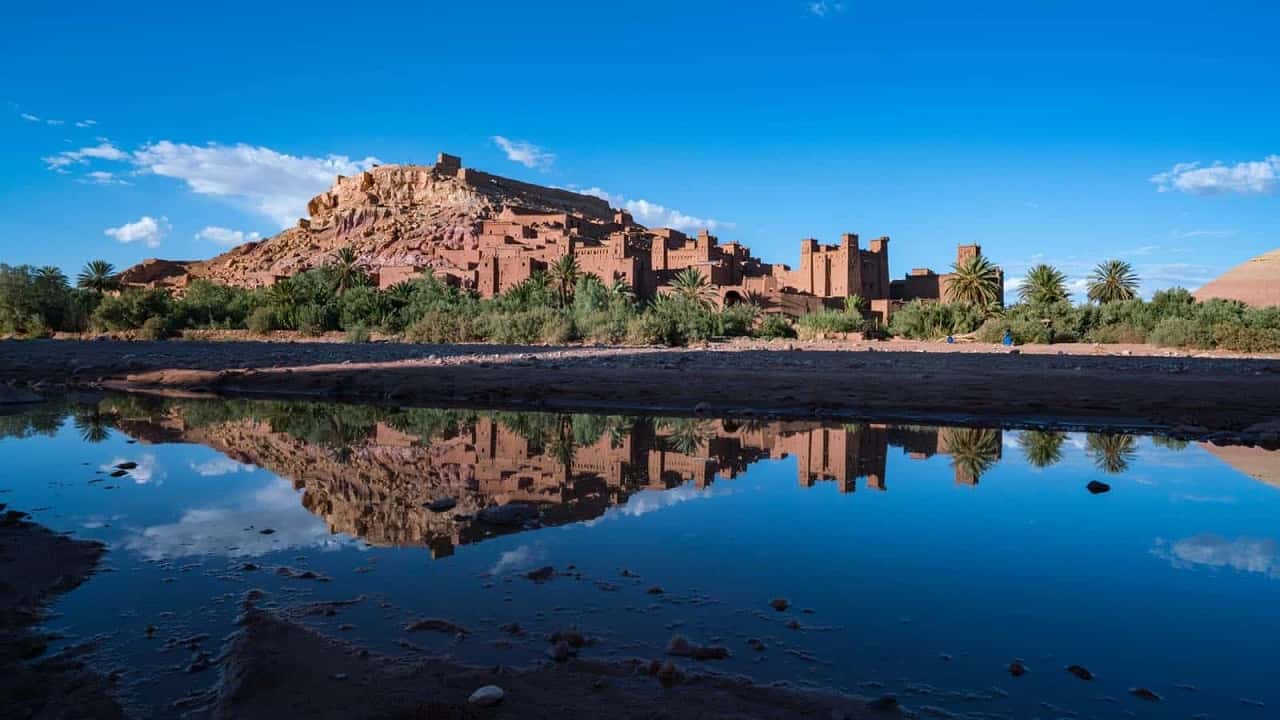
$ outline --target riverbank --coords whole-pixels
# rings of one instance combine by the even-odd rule
[[[26,514],[0,506],[0,703],[6,718],[124,718],[124,712],[111,696],[109,680],[87,669],[81,656],[90,648],[71,648],[46,657],[49,638],[33,629],[53,599],[79,586],[94,572],[104,550],[100,543],[74,540],[24,519]]]
[[[725,415],[757,415],[944,422],[964,424],[1001,423],[1171,432],[1182,437],[1271,446],[1280,442],[1280,358],[1177,353],[1142,354],[1131,348],[1084,345],[1038,346],[1012,350],[990,346],[894,342],[733,342],[698,348],[298,343],[248,342],[137,342],[47,341],[0,341],[0,383],[31,388],[103,388],[151,392],[306,397],[419,405]]]

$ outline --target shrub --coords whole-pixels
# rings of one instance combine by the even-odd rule
[[[725,337],[738,337],[750,335],[760,316],[760,309],[752,304],[742,303],[723,308],[716,316],[716,334]]]
[[[246,323],[248,329],[252,332],[263,335],[267,334],[277,328],[277,320],[274,312],[270,307],[264,306],[259,306],[252,311],[247,318]]]
[[[1214,334],[1212,328],[1204,325],[1193,319],[1181,317],[1166,317],[1157,324],[1148,337],[1153,344],[1166,347],[1188,347],[1206,349],[1213,347],[1214,343]]]
[[[1239,352],[1269,352],[1280,351],[1280,328],[1264,328],[1252,327],[1236,323],[1220,323],[1213,326],[1212,330],[1214,342],[1218,348]]]
[[[140,339],[153,341],[166,339],[170,334],[170,322],[161,316],[152,316],[143,322],[138,331],[137,335]]]
[[[369,286],[358,286],[350,289],[341,295],[338,302],[339,310],[339,325],[342,329],[365,328],[383,325],[388,314],[388,308],[384,294]]]
[[[827,309],[804,315],[797,320],[797,329],[800,336],[810,338],[825,334],[861,332],[865,324],[864,320],[861,315]]]
[[[1087,333],[1085,340],[1089,342],[1105,344],[1122,343],[1132,344],[1143,343],[1147,340],[1147,331],[1142,327],[1129,322],[1121,322],[1094,328]]]
[[[118,295],[105,297],[93,313],[93,325],[102,329],[114,331],[140,328],[145,321],[153,316],[168,317],[171,309],[169,296],[165,291],[157,289],[130,289]]]
[[[476,316],[449,310],[433,310],[426,313],[406,329],[406,337],[410,342],[425,343],[438,343],[471,342],[485,339],[486,330]]]
[[[916,300],[908,303],[892,314],[889,329],[892,334],[912,339],[929,340],[957,334],[965,334],[975,331],[983,322],[983,313],[973,306],[965,304],[931,302]]]
[[[243,326],[255,299],[250,292],[242,289],[213,283],[206,280],[195,280],[187,287],[184,296],[173,303],[174,326],[179,327],[204,328],[227,328]]]
[[[765,316],[756,331],[756,337],[771,339],[778,338],[793,338],[797,336],[796,330],[784,315],[778,314],[771,314]]]
[[[316,304],[308,304],[299,307],[296,312],[296,328],[300,334],[313,337],[322,335],[325,331],[333,327],[333,314],[328,306]]]
[[[370,342],[371,334],[367,327],[360,325],[355,325],[347,329],[345,339],[347,343],[358,344]]]

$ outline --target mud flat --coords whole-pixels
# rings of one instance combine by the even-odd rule
[[[0,707],[5,718],[124,718],[124,713],[110,695],[111,686],[108,680],[87,669],[81,657],[91,648],[71,648],[53,655],[46,655],[47,638],[31,627],[41,618],[49,602],[80,585],[91,575],[104,550],[99,543],[73,540],[26,520],[24,513],[7,509],[0,503]]]
[[[516,346],[227,342],[103,342],[50,340],[0,343],[0,383],[40,390],[50,386],[95,387],[152,392],[294,396],[414,404],[731,415],[819,416],[971,424],[990,422],[1164,431],[1186,437],[1265,445],[1280,444],[1280,359],[1174,354],[1102,354],[1093,346],[1054,346],[1021,352],[969,346],[954,352],[933,352],[922,343],[738,342],[693,349]]]
[[[742,677],[702,673],[664,661],[634,660],[605,661],[577,660],[527,669],[466,667],[447,660],[382,656],[318,634],[302,626],[262,610],[249,609],[223,655],[221,684],[207,695],[208,704],[192,713],[192,717],[276,720],[283,717],[339,718],[362,717],[411,718],[655,718],[841,718],[847,720],[905,716],[892,698],[871,700],[780,685],[757,685]],[[502,700],[481,708],[469,700],[476,690],[492,685],[502,689]],[[190,698],[190,705],[201,705],[200,698]]]

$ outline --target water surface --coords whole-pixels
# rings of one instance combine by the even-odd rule
[[[1280,704],[1275,651],[1280,635],[1280,525],[1280,455],[1256,449],[1212,447],[1144,437],[968,428],[404,409],[273,401],[164,400],[113,395],[91,403],[55,403],[0,417],[0,500],[52,528],[109,544],[105,570],[59,601],[49,625],[73,642],[99,637],[98,668],[120,671],[127,701],[139,716],[172,715],[172,700],[215,683],[216,667],[205,668],[233,626],[245,590],[262,588],[273,606],[322,631],[389,653],[447,653],[463,661],[519,665],[544,661],[545,635],[573,625],[598,640],[585,655],[658,658],[673,634],[730,648],[730,659],[699,664],[709,669],[867,694],[896,693],[908,706],[930,705],[971,717],[1268,717]],[[485,507],[529,503],[539,512],[511,525],[475,518]],[[470,630],[464,637],[404,629],[418,618],[444,618]],[[1096,679],[1081,682],[1063,668],[1085,665]],[[557,572],[537,583],[524,574],[549,565]],[[1129,693],[1139,686],[1160,694],[1153,704]],[[425,506],[448,496],[457,505],[440,513]],[[513,621],[528,631],[515,639],[499,628]],[[1006,669],[1016,658],[1030,670],[1016,679]],[[784,613],[768,606],[778,596],[792,603]],[[1108,492],[1089,492],[1090,480],[1108,484]]]

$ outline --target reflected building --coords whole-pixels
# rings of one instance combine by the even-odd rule
[[[854,492],[861,480],[868,489],[887,490],[886,463],[890,447],[899,447],[912,459],[951,454],[957,483],[975,484],[981,472],[1000,457],[1000,432],[989,430],[953,432],[942,428],[796,421],[759,421],[572,415],[427,411],[430,429],[411,411],[367,409],[374,414],[353,419],[317,415],[334,406],[243,403],[244,412],[210,419],[199,401],[180,401],[147,413],[117,417],[116,427],[146,442],[191,442],[206,445],[236,461],[260,467],[290,481],[301,493],[303,507],[326,520],[331,532],[352,535],[374,546],[427,546],[437,558],[451,554],[456,546],[541,526],[569,524],[598,518],[636,493],[687,486],[704,489],[717,482],[733,480],[757,462],[795,458],[798,484],[805,488],[831,481],[840,493]],[[476,519],[483,509],[515,503],[534,505],[540,510],[534,523],[495,524]],[[434,512],[427,506],[444,497],[456,502],[445,512]],[[975,464],[969,457],[975,452],[988,454]]]

